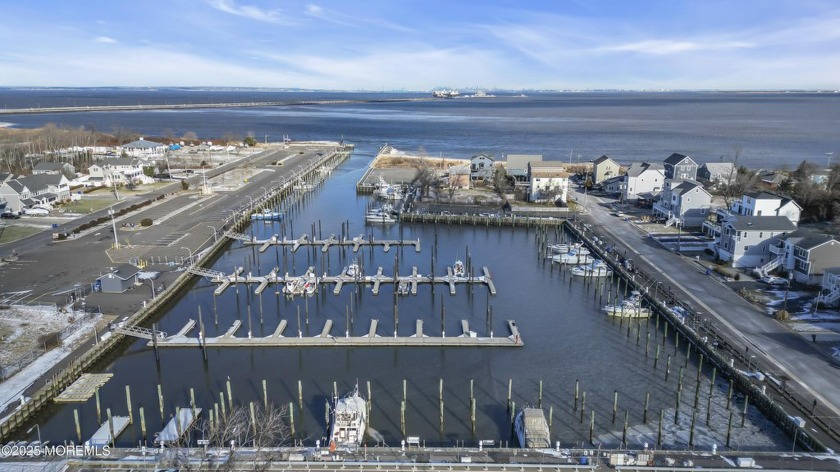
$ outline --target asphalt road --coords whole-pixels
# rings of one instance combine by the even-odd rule
[[[800,335],[789,331],[785,326],[752,305],[736,293],[713,278],[707,276],[697,264],[691,260],[666,250],[629,221],[610,215],[605,200],[589,195],[587,207],[590,213],[587,217],[598,232],[608,234],[612,240],[627,249],[629,257],[638,263],[644,261],[656,272],[660,273],[672,286],[689,295],[690,300],[682,300],[688,305],[707,316],[715,329],[726,336],[737,347],[737,339],[742,341],[740,349],[761,371],[773,373],[777,377],[783,374],[789,378],[787,385],[806,398],[816,399],[818,403],[817,415],[840,419],[840,368]]]

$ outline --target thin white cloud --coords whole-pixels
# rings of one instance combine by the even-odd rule
[[[310,16],[325,21],[344,26],[365,27],[369,25],[405,33],[414,31],[410,28],[379,18],[367,16],[354,16],[342,13],[336,10],[326,9],[319,5],[313,4],[306,4],[305,13]]]
[[[110,37],[104,36],[98,36],[100,37],[96,37],[94,41],[97,43],[108,44],[114,44],[118,42],[114,39]]]
[[[268,10],[252,5],[241,5],[233,0],[207,0],[207,3],[213,8],[219,11],[230,14],[263,22],[283,24],[288,22],[281,14],[280,10]]]
[[[710,51],[734,49],[741,49],[754,47],[754,44],[743,41],[697,41],[669,40],[666,39],[662,40],[646,40],[635,42],[598,47],[593,50],[596,52],[633,52],[659,55],[684,53],[694,51]]]

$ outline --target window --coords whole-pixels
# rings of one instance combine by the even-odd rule
[[[744,246],[744,252],[747,252],[749,250],[750,246]]]

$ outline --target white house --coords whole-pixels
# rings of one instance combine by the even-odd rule
[[[603,155],[593,161],[593,183],[597,184],[614,177],[618,176],[620,168],[619,164],[609,157],[605,155]]]
[[[119,158],[117,159],[108,159],[99,164],[95,164],[88,167],[88,171],[90,176],[90,181],[97,185],[104,185],[106,186],[114,184],[121,185],[144,180],[143,166],[147,164],[138,159],[132,158]]]
[[[798,225],[802,209],[796,202],[791,199],[767,192],[753,192],[742,196],[741,200],[733,202],[730,209],[733,213],[741,215],[764,216],[784,216],[791,220],[794,225]]]
[[[781,251],[778,246],[778,238],[796,230],[796,226],[787,218],[783,216],[766,216],[732,215],[722,222],[719,238],[713,243],[713,248],[718,256],[723,260],[731,262],[733,267],[764,267],[778,256]]]
[[[7,181],[0,186],[0,195],[6,202],[6,208],[13,212],[19,213],[28,208],[41,204],[51,204],[57,201],[62,201],[70,199],[69,181],[63,174],[40,174],[21,177]]]
[[[654,216],[662,217],[667,219],[667,225],[676,224],[687,227],[700,227],[708,217],[711,206],[711,194],[698,182],[690,180],[674,179],[669,179],[665,181],[663,190],[658,201],[653,206]]]
[[[737,170],[733,162],[713,162],[711,163],[705,163],[697,170],[697,179],[702,182],[708,183],[709,185],[714,186],[722,184],[733,183],[737,175]]]
[[[528,191],[529,201],[534,202],[547,202],[546,201],[566,203],[568,199],[569,179],[569,175],[562,164],[556,161],[530,162],[528,166],[529,187]]]
[[[142,137],[138,140],[121,146],[122,151],[128,156],[142,158],[150,158],[162,156],[167,151],[167,146],[163,144],[152,141],[147,141]]]
[[[632,163],[624,177],[625,183],[621,200],[625,202],[638,199],[640,194],[644,193],[657,194],[663,189],[665,177],[662,164],[657,163]]]

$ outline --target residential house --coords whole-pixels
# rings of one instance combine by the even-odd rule
[[[16,179],[11,179],[0,185],[0,196],[6,203],[5,210],[16,213],[20,213],[24,210],[33,206],[38,203],[36,200],[31,199],[31,195],[30,191],[23,183]]]
[[[44,162],[42,161],[34,166],[32,172],[33,175],[44,174],[63,174],[67,176],[73,176],[75,173],[75,168],[71,164],[62,162]]]
[[[692,159],[684,154],[674,153],[663,161],[664,171],[665,178],[672,179],[679,179],[696,180],[697,178],[698,164]]]
[[[569,175],[564,165],[557,161],[539,161],[535,162],[530,162],[528,166],[528,178],[529,182],[528,197],[529,201],[534,202],[546,202],[548,201],[556,203],[561,202],[564,204],[568,201],[569,183]]]
[[[40,174],[21,177],[7,181],[0,186],[0,197],[6,201],[6,210],[17,213],[21,212],[36,205],[46,205],[70,199],[69,180],[62,174]]]
[[[118,158],[114,159],[107,159],[99,164],[95,164],[88,167],[88,171],[90,176],[90,181],[97,185],[102,185],[109,186],[113,184],[122,185],[142,180],[144,176],[143,170],[144,162],[134,158]]]
[[[769,190],[776,190],[784,181],[788,179],[788,175],[781,171],[759,171],[759,178],[762,186]]]
[[[641,194],[647,193],[654,194],[658,194],[663,188],[665,178],[662,164],[656,163],[650,163],[644,162],[631,164],[624,176],[625,183],[621,200],[625,202],[637,200]]]
[[[474,182],[479,182],[492,181],[494,176],[494,159],[492,156],[484,154],[479,154],[472,157],[470,161],[471,180]]]
[[[821,294],[816,298],[816,302],[822,303],[823,305],[830,306],[837,306],[840,301],[840,267],[826,268],[821,283]]]
[[[840,266],[840,241],[829,235],[818,234],[805,229],[799,229],[780,238],[779,247],[783,247],[784,251],[778,265],[793,274],[793,280],[806,285],[816,285],[821,282],[827,269]]]
[[[767,192],[759,191],[761,192],[754,192],[743,195],[740,201],[733,202],[731,206],[731,212],[742,215],[765,216],[769,215],[778,216],[785,216],[789,218],[794,225],[798,225],[800,219],[802,207],[790,198]]]
[[[653,204],[653,211],[655,216],[667,219],[666,225],[675,224],[686,227],[700,227],[706,221],[711,210],[711,194],[697,181],[678,179],[670,179],[665,181],[664,187],[657,203]]]
[[[778,238],[796,230],[796,226],[785,216],[769,216],[731,215],[722,222],[719,238],[713,243],[713,249],[721,260],[731,262],[733,267],[762,267],[778,257]]]
[[[621,196],[626,189],[626,182],[623,175],[610,178],[601,182],[602,189],[609,195],[616,196]]]
[[[121,146],[122,152],[124,152],[126,156],[141,158],[150,158],[163,156],[167,149],[166,145],[152,141],[147,141],[142,137],[138,140]]]
[[[619,176],[620,165],[611,158],[605,155],[603,155],[593,161],[593,183],[598,184],[603,182],[606,180]]]
[[[711,163],[705,163],[697,170],[697,179],[711,186],[715,186],[723,184],[729,184],[735,181],[737,174],[737,170],[732,162],[715,162]]]
[[[459,166],[450,166],[447,173],[447,184],[448,188],[452,188],[465,189],[470,187],[470,178],[471,176],[470,167],[465,165]]]
[[[97,278],[96,281],[99,286],[101,292],[106,293],[122,293],[131,288],[138,283],[138,274],[141,270],[130,264],[122,264],[108,273]]]
[[[513,154],[508,154],[506,160],[505,164],[507,175],[519,182],[527,182],[528,179],[527,174],[529,162],[538,162],[543,160],[543,155]]]

